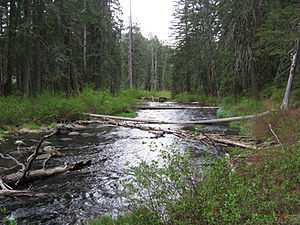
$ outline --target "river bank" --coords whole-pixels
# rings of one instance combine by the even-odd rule
[[[1,201],[0,208],[5,208],[20,224],[80,224],[89,219],[108,213],[118,216],[123,212],[128,210],[128,202],[121,183],[128,178],[127,168],[138,165],[145,160],[149,162],[160,158],[160,151],[168,149],[185,152],[191,145],[196,149],[195,160],[201,163],[203,154],[208,154],[215,158],[219,153],[214,147],[208,148],[201,143],[189,141],[168,133],[163,134],[157,131],[129,128],[95,122],[87,124],[71,134],[69,130],[56,135],[49,138],[41,150],[42,155],[36,161],[35,168],[40,168],[45,160],[44,153],[49,152],[56,153],[47,164],[48,169],[70,163],[92,160],[92,166],[79,171],[67,173],[60,176],[54,176],[44,180],[38,180],[28,185],[32,186],[31,191],[38,193],[47,193],[45,197],[40,199],[30,198],[25,198],[21,201],[13,201],[8,198]],[[172,121],[199,120],[206,118],[215,118],[216,110],[160,110],[153,112],[153,110],[139,110],[137,118]],[[30,151],[30,147],[36,145],[40,138],[41,134],[23,134],[25,135],[9,136],[7,141],[0,145],[0,151],[4,154],[11,154],[18,158],[24,152]],[[174,125],[154,126],[159,128],[175,130],[182,130],[184,126]],[[151,103],[149,105],[169,106],[171,104],[175,107],[183,105],[172,103]],[[9,168],[13,165],[0,159],[1,167]],[[19,147],[15,146],[17,141],[24,144]],[[28,186],[20,187],[25,190]]]
[[[72,180],[72,174],[66,176],[69,184],[76,183],[75,188],[66,187],[62,178],[55,178],[47,182],[48,187],[42,182],[37,182],[34,190],[53,191],[57,197],[51,197],[46,202],[52,211],[51,216],[56,215],[58,220],[62,223],[67,216],[70,222],[72,218],[68,213],[64,214],[62,211],[66,205],[72,205],[72,209],[85,214],[80,218],[94,217],[98,214],[113,213],[114,217],[120,216],[118,220],[107,217],[89,222],[91,224],[166,224],[171,222],[162,220],[161,207],[165,208],[164,215],[168,215],[173,219],[170,224],[273,224],[279,222],[283,224],[297,224],[297,200],[299,196],[297,189],[299,182],[297,175],[299,168],[299,145],[295,143],[284,143],[284,147],[280,146],[267,148],[259,151],[246,151],[238,148],[228,149],[231,159],[216,160],[213,165],[205,170],[205,179],[201,176],[196,178],[205,181],[194,183],[195,178],[189,167],[190,156],[184,154],[164,155],[173,164],[166,164],[165,169],[158,168],[156,163],[157,151],[153,152],[152,142],[162,150],[166,148],[168,143],[176,143],[180,146],[185,145],[186,151],[189,144],[179,140],[174,141],[172,135],[158,138],[147,132],[128,128],[115,128],[111,126],[104,126],[92,125],[84,128],[81,132],[88,134],[84,137],[79,134],[69,135],[55,138],[50,141],[54,146],[62,151],[65,156],[55,159],[54,163],[81,158],[87,159],[91,157],[101,160],[106,158],[107,162],[101,163],[94,162],[93,167],[90,171],[84,171],[77,180]],[[114,196],[125,197],[116,189],[120,177],[125,176],[124,171],[120,171],[120,161],[124,167],[126,161],[134,162],[134,166],[138,166],[139,162],[135,160],[136,154],[140,157],[154,162],[149,165],[141,164],[134,173],[135,180],[146,190],[150,189],[149,183],[153,184],[158,192],[153,196],[152,201],[139,202],[131,213],[123,216],[110,210],[106,205],[116,208]],[[273,115],[266,120],[251,124],[247,129],[256,135],[258,130],[265,139],[275,139],[266,127],[271,122],[275,132],[281,138],[288,124],[289,131],[291,131],[291,124],[299,124],[298,112],[290,112],[288,115]],[[137,114],[139,118],[150,118],[157,116],[166,120],[178,120],[214,117],[217,115],[195,112],[177,111],[153,113],[143,110]],[[263,103],[254,103],[246,99],[237,104],[232,105],[231,109],[237,108],[231,111],[228,103],[228,109],[223,106],[223,112],[218,111],[218,117],[225,117],[231,115],[248,114],[256,104],[263,105]],[[8,205],[9,211],[19,214],[19,220],[30,221],[38,220],[37,216],[29,214],[36,211],[36,202],[32,201],[30,205],[30,210],[15,202]],[[175,199],[169,199],[170,193],[166,193],[170,183],[161,182],[163,176],[176,183],[177,190],[174,195],[180,193],[180,197]],[[207,152],[206,148],[195,146],[194,150],[203,157],[203,152]],[[66,190],[67,194],[62,196],[55,192],[58,186]],[[193,181],[193,186],[186,185],[185,180]],[[84,189],[80,186],[82,177],[85,181]],[[283,120],[283,123],[277,125],[273,122]],[[57,201],[58,195],[61,200],[53,205],[53,200]],[[266,124],[262,127],[255,128],[257,124]],[[62,215],[56,214],[56,211],[61,211]],[[134,205],[135,201],[127,203]],[[40,216],[45,216],[41,210]],[[86,193],[93,195],[86,197]],[[240,123],[239,128],[245,125]],[[184,167],[183,171],[177,170]],[[298,132],[295,126],[294,132]],[[289,168],[285,167],[289,162]],[[293,120],[288,120],[289,116]],[[74,200],[72,196],[77,196]],[[80,204],[80,209],[76,208]],[[182,151],[181,146],[178,150]],[[148,181],[144,180],[146,176]]]
[[[168,92],[152,92],[136,90],[126,90],[122,91],[115,96],[107,92],[101,91],[95,91],[91,89],[85,89],[81,94],[67,97],[63,95],[55,94],[57,95],[45,94],[41,95],[35,98],[24,98],[15,96],[3,97],[0,98],[0,139],[1,139],[10,132],[20,131],[23,132],[40,132],[55,127],[57,123],[72,122],[83,118],[83,113],[93,113],[117,115],[132,117],[136,116],[135,109],[136,104],[140,101],[142,97],[157,97],[157,96],[169,98],[171,94]]]
[[[257,151],[235,148],[228,148],[229,157],[216,160],[213,166],[206,168],[203,176],[196,177],[189,166],[189,158],[182,154],[165,157],[171,162],[176,164],[167,164],[162,168],[157,168],[156,162],[150,165],[140,165],[135,172],[136,185],[150,193],[153,186],[157,192],[142,200],[133,199],[134,210],[116,220],[109,216],[90,221],[89,225],[111,225],[136,224],[140,225],[153,224],[161,225],[172,224],[247,224],[255,225],[266,224],[278,224],[295,225],[300,223],[300,207],[299,203],[300,197],[299,187],[300,183],[299,175],[300,167],[300,130],[298,126],[300,119],[300,110],[295,108],[288,111],[273,113],[266,117],[253,121],[233,123],[229,126],[239,129],[241,135],[250,135],[271,145]],[[211,98],[205,102],[219,104],[223,106],[218,112],[218,117],[225,117],[236,115],[252,114],[279,107],[279,101],[267,99],[263,101],[252,100],[245,98],[235,101],[230,97],[221,101]],[[169,198],[170,194],[162,191],[174,183],[178,184],[175,198]],[[181,100],[193,102],[204,98],[185,97]],[[180,182],[184,180],[190,181],[201,180],[190,187],[189,182]],[[179,172],[178,168],[186,168]]]

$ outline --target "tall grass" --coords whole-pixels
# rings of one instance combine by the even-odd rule
[[[134,105],[137,103],[138,99],[144,96],[166,96],[170,95],[169,92],[150,92],[135,90],[127,90],[121,91],[118,95],[114,96],[107,92],[103,91],[97,91],[86,88],[80,95],[67,97],[62,94],[51,95],[50,93],[45,93],[35,98],[23,98],[14,96],[4,97],[0,97],[0,127],[15,125],[21,125],[25,123],[35,123],[39,124],[44,123],[50,123],[60,121],[70,121],[82,118],[82,113],[88,112],[93,113],[110,114],[129,113],[134,111]]]

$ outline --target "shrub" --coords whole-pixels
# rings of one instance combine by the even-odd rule
[[[299,173],[300,169],[300,146],[286,150],[278,149],[262,151],[248,156],[246,161],[239,161],[234,172],[226,159],[215,160],[211,167],[195,175],[191,162],[185,154],[164,154],[166,161],[162,163],[154,162],[149,164],[143,163],[133,171],[133,182],[128,186],[133,198],[133,202],[141,207],[140,215],[136,216],[135,212],[116,220],[106,218],[95,224],[187,224],[205,224],[216,225],[247,224],[251,225],[272,224],[298,224],[294,219],[300,209],[298,188],[300,181]],[[141,220],[147,223],[139,223]]]

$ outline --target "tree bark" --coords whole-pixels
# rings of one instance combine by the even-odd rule
[[[293,82],[295,74],[298,61],[299,55],[299,44],[300,40],[299,37],[296,41],[296,46],[294,50],[293,51],[292,62],[289,75],[289,78],[285,94],[281,107],[281,110],[287,110],[289,106],[289,101],[292,89]]]
[[[85,167],[87,167],[91,165],[91,161],[83,162],[84,161],[76,163],[71,164],[67,164],[67,165],[44,170],[44,169],[30,171],[22,180],[23,173],[21,172],[16,173],[5,176],[2,177],[3,182],[9,185],[14,185],[20,180],[22,181],[18,184],[20,184],[35,180],[44,178],[48,177],[65,173],[69,171],[74,171],[79,170]]]
[[[133,36],[132,19],[132,7],[131,0],[130,1],[130,11],[129,28],[129,44],[128,61],[128,71],[129,81],[129,85],[132,90],[133,86]]]

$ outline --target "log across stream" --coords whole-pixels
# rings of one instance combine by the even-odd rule
[[[109,213],[113,215],[117,215],[126,209],[126,199],[123,195],[121,181],[128,178],[124,170],[130,166],[136,166],[143,160],[149,162],[154,159],[159,159],[159,150],[172,149],[182,151],[192,145],[195,164],[200,167],[207,162],[201,156],[209,154],[212,158],[224,154],[213,146],[208,148],[199,142],[192,142],[170,133],[160,136],[150,131],[125,127],[119,127],[107,124],[91,123],[85,127],[81,127],[68,133],[53,136],[47,141],[46,145],[54,147],[62,154],[51,159],[48,164],[48,168],[64,165],[65,161],[71,163],[92,160],[92,165],[81,170],[67,173],[41,180],[37,180],[22,188],[26,189],[30,186],[30,191],[37,193],[46,193],[46,195],[35,198],[1,198],[0,207],[6,207],[17,219],[20,224],[79,224],[89,218]],[[138,111],[138,119],[173,121],[192,121],[216,118],[216,109],[177,109],[187,105],[173,104],[174,109],[156,110],[151,109]],[[15,140],[23,140],[27,146],[36,145],[40,135],[36,134],[10,136],[8,141],[0,145],[0,152],[9,153],[13,155],[22,150],[15,148]],[[222,125],[205,126],[208,131],[223,133],[235,132]],[[188,126],[175,124],[161,124],[158,128],[169,130],[189,129]],[[157,103],[148,105],[150,107],[171,107],[165,103]],[[0,159],[0,167],[9,167],[12,165]],[[152,124],[148,126],[156,127],[158,125]]]

